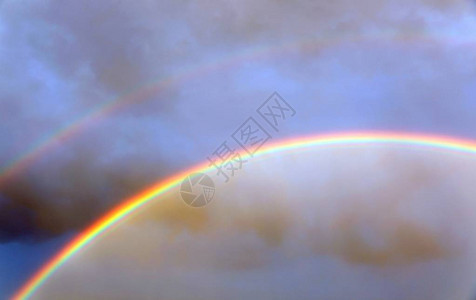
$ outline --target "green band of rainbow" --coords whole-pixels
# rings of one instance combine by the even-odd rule
[[[184,178],[193,172],[208,172],[214,167],[209,167],[207,161],[174,175],[165,180],[153,185],[147,189],[126,200],[91,225],[70,242],[58,253],[35,273],[11,299],[17,300],[29,298],[48,278],[72,256],[99,236],[103,234],[114,225],[118,224],[122,220],[136,210],[167,191],[179,185]],[[448,137],[418,134],[378,132],[358,132],[354,133],[333,134],[294,138],[269,145],[253,155],[260,156],[265,154],[319,146],[325,146],[342,144],[347,145],[370,144],[401,144],[409,146],[418,146],[436,148],[465,153],[476,154],[476,142]],[[245,152],[241,152],[242,157],[249,157]]]

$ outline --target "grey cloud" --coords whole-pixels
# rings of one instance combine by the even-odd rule
[[[0,137],[4,146],[0,151],[3,166],[51,133],[75,120],[102,103],[125,95],[143,85],[177,74],[187,75],[144,99],[134,98],[123,108],[94,122],[40,158],[0,189],[7,201],[9,214],[25,209],[34,233],[37,226],[49,236],[84,226],[119,201],[161,178],[204,159],[274,90],[279,90],[300,114],[288,123],[275,138],[320,132],[356,129],[391,129],[421,131],[435,131],[451,134],[474,136],[473,70],[466,63],[474,58],[466,43],[449,43],[452,31],[470,41],[476,26],[472,20],[474,13],[466,1],[391,1],[386,3],[371,0],[357,3],[350,1],[319,2],[251,1],[137,1],[57,1],[3,2],[0,13],[1,69],[0,99],[2,107]],[[279,243],[284,233],[279,226],[254,228],[271,243]],[[23,226],[7,218],[4,233],[12,240]],[[233,62],[213,69],[214,62],[230,56]],[[243,217],[237,223],[253,227],[256,220]],[[261,218],[267,218],[267,212],[262,209]],[[269,48],[260,55],[260,48]]]

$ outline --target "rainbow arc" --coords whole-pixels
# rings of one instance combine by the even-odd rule
[[[87,245],[91,243],[100,236],[105,234],[114,226],[120,225],[123,220],[133,212],[149,203],[171,189],[178,186],[186,177],[193,173],[205,173],[212,170],[214,166],[210,167],[208,162],[204,162],[172,176],[155,184],[124,201],[99,219],[78,235],[36,272],[17,292],[12,298],[13,300],[28,299],[39,289],[52,274],[72,257]],[[411,148],[419,147],[423,148],[444,150],[459,153],[476,154],[476,142],[472,141],[442,136],[420,134],[385,132],[351,132],[345,133],[299,137],[271,144],[253,155],[254,157],[263,155],[313,147],[329,147],[333,145],[370,145],[374,144],[389,145],[402,145]],[[246,158],[250,158],[248,154],[243,151],[241,155]]]

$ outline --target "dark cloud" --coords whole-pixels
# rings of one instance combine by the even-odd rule
[[[474,60],[474,51],[468,51],[475,31],[474,12],[467,1],[350,1],[242,1],[238,3],[227,1],[109,1],[3,1],[0,7],[0,116],[0,166],[5,166],[47,136],[110,100],[122,97],[142,86],[175,76],[181,78],[149,95],[134,98],[122,109],[93,122],[72,137],[58,141],[57,146],[0,188],[4,198],[1,225],[2,241],[11,241],[17,238],[55,236],[69,230],[78,230],[120,201],[159,179],[204,159],[275,90],[279,90],[300,114],[280,131],[279,137],[351,129],[388,129],[439,132],[474,137],[474,70],[466,62]],[[282,242],[287,221],[279,210],[269,212],[257,206],[257,216],[237,218],[236,222],[257,232],[273,245]],[[173,216],[185,214],[180,207],[162,212],[164,218],[176,223]],[[195,216],[189,222],[194,229],[205,220]],[[269,220],[265,224],[258,222],[256,218]]]
[[[5,242],[14,239],[29,238],[38,234],[38,229],[35,224],[33,214],[34,216],[34,211],[27,207],[23,206],[18,203],[12,203],[12,201],[1,195],[0,200],[0,242]]]

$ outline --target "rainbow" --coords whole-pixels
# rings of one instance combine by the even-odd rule
[[[165,180],[157,183],[123,202],[95,222],[71,241],[34,274],[17,292],[12,298],[13,300],[28,299],[51,275],[74,255],[101,235],[103,235],[114,226],[119,225],[121,220],[123,220],[132,213],[166,192],[179,185],[183,179],[191,173],[198,172],[207,172],[213,169],[205,162],[172,176]],[[260,150],[254,157],[272,153],[315,147],[320,147],[336,145],[355,145],[382,144],[386,145],[395,144],[426,148],[436,148],[461,153],[476,154],[476,142],[472,141],[442,136],[406,133],[372,132],[356,132],[350,133],[330,134],[295,138],[274,143]],[[242,157],[249,157],[246,153],[242,152]]]
[[[414,42],[456,44],[465,44],[472,45],[472,41],[462,37],[449,35],[431,36],[423,36],[416,34],[395,35],[391,31],[373,35],[351,36],[340,37],[336,36],[325,36],[318,38],[294,41],[289,41],[276,45],[255,47],[247,51],[223,56],[215,60],[185,68],[168,77],[146,83],[129,91],[124,95],[105,102],[97,106],[82,116],[58,129],[35,143],[26,151],[12,160],[0,169],[0,187],[7,183],[9,179],[20,173],[34,163],[38,158],[52,150],[58,145],[77,135],[114,112],[128,105],[143,101],[179,83],[196,78],[200,78],[208,74],[240,65],[245,62],[254,61],[280,55],[307,52],[313,53],[326,47],[343,44],[349,44],[365,42],[373,43],[398,42],[409,43]]]

